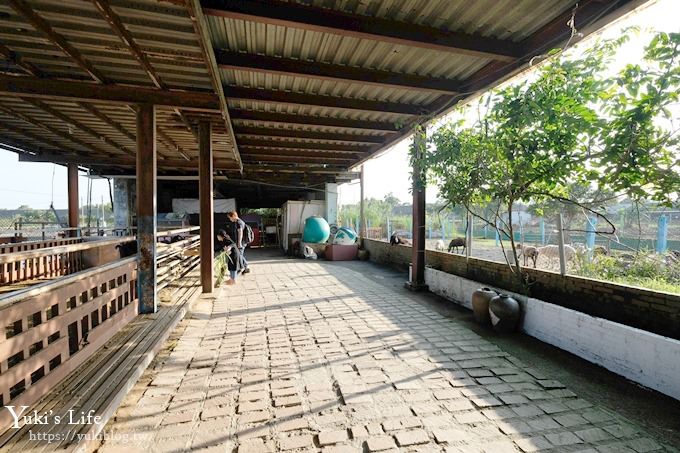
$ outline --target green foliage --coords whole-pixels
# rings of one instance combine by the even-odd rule
[[[616,40],[600,42],[575,59],[561,56],[540,68],[535,77],[493,92],[478,102],[479,119],[471,126],[462,121],[449,123],[436,131],[426,152],[413,145],[412,159],[427,172],[447,202],[460,206],[493,225],[500,220],[503,232],[513,238],[512,212],[514,203],[522,202],[535,204],[538,210],[562,210],[550,201],[575,205],[578,210],[590,210],[608,221],[597,199],[605,194],[626,194],[633,199],[648,197],[661,204],[671,205],[677,197],[680,184],[680,164],[675,131],[668,130],[670,105],[677,102],[680,89],[680,68],[678,61],[680,34],[659,33],[645,49],[645,65],[629,65],[614,77],[608,76],[605,70],[628,35]]]
[[[219,286],[223,282],[226,275],[228,271],[227,262],[227,256],[226,252],[222,251],[215,256],[214,263],[214,268],[215,286]]]
[[[608,256],[599,256],[590,263],[585,262],[581,263],[579,274],[588,277],[669,292],[680,293],[680,263],[664,264],[641,253],[633,262],[625,263],[616,257]]]

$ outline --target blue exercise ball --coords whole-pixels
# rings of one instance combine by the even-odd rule
[[[330,235],[330,227],[328,223],[324,218],[317,216],[313,216],[306,219],[303,234],[303,242],[310,243],[323,243],[327,241]]]

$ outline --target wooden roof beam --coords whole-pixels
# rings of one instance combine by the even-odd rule
[[[312,7],[292,2],[245,0],[234,1],[226,0],[201,0],[201,5],[205,14],[222,17],[327,33],[364,39],[375,40],[394,44],[466,55],[503,61],[512,61],[522,55],[521,47],[510,41],[488,38],[484,36],[444,30],[421,25],[362,15],[352,14],[332,9]]]
[[[22,0],[7,0],[10,6],[33,26],[37,30],[47,36],[47,38],[73,60],[88,74],[95,80],[100,83],[107,83],[106,77],[81,55],[79,51],[72,46],[64,37],[53,29],[46,20],[36,13],[26,1]]]
[[[227,69],[242,70],[296,76],[300,76],[326,80],[336,80],[345,82],[365,84],[404,89],[454,94],[460,91],[458,82],[454,80],[417,75],[391,72],[382,70],[372,69],[310,61],[250,54],[225,50],[215,50],[218,66]]]
[[[116,149],[118,149],[129,155],[135,155],[135,152],[130,150],[126,147],[119,144],[77,120],[73,119],[54,108],[38,100],[28,98],[23,100],[68,124],[99,140]]]
[[[347,165],[352,162],[352,159],[347,159],[332,157],[334,158],[320,157],[304,157],[262,154],[251,154],[243,152],[242,155],[244,163],[265,162],[288,162],[311,163],[328,163],[343,164]]]
[[[275,140],[244,138],[239,141],[243,147],[268,148],[286,149],[332,151],[343,152],[351,154],[362,154],[369,151],[370,147],[364,146],[348,145],[333,143],[325,143],[303,142]]]
[[[397,133],[400,129],[399,125],[395,123],[361,120],[304,115],[237,109],[231,109],[231,117],[235,120],[240,120],[281,123],[286,124],[301,124],[313,126],[317,126],[334,127],[346,129],[353,129]]]
[[[76,163],[80,165],[101,167],[112,166],[135,167],[136,161],[134,156],[129,156],[98,158],[94,156],[77,156],[46,154],[40,154],[36,155],[19,155],[19,160],[29,162],[40,162],[61,163],[65,164],[70,163]],[[158,162],[159,168],[169,168],[198,169],[198,161],[188,161],[181,159],[167,159]],[[216,170],[240,170],[233,160],[215,160],[214,165]]]
[[[18,66],[27,73],[35,77],[43,77],[43,73],[36,66],[31,63],[24,60],[21,55],[13,51],[9,48],[1,43],[0,44],[0,53],[6,60],[15,65]]]
[[[112,29],[129,49],[131,54],[139,63],[157,88],[162,89],[167,89],[167,87],[153,67],[141,48],[137,44],[132,35],[125,27],[119,16],[113,11],[107,0],[92,0],[93,4]]]
[[[118,15],[113,10],[107,0],[92,0],[93,4],[115,33],[128,48],[131,54],[140,64],[156,88],[164,90],[168,88],[152,65],[144,52],[139,46],[132,35],[127,29]],[[180,118],[184,125],[185,129],[196,137],[195,133],[187,119],[179,109],[175,107],[174,111]],[[159,129],[159,135],[161,139],[172,144],[177,148],[177,145],[165,134],[161,135]]]
[[[72,135],[62,131],[52,126],[47,125],[40,121],[20,112],[14,110],[8,107],[0,105],[0,110],[7,114],[20,119],[23,121],[41,129],[43,129],[55,135],[71,142],[87,150],[94,150],[103,155],[109,155],[112,153],[109,152],[82,140]]]
[[[62,99],[74,101],[105,102],[128,104],[135,104],[142,103],[181,108],[190,110],[207,111],[220,111],[219,100],[214,94],[206,92],[160,90],[153,88],[110,84],[104,85],[86,82],[78,82],[36,78],[32,77],[16,77],[0,75],[0,94],[7,95],[17,95],[23,97],[50,99]]]
[[[634,2],[634,0],[582,0],[577,8],[568,8],[555,18],[518,44],[523,48],[523,56],[511,63],[491,62],[476,72],[461,83],[461,88],[469,95],[487,88],[511,76],[523,67],[533,58],[541,55],[571,38],[571,45],[581,40],[584,36],[577,36],[571,37],[572,30],[567,23],[574,13],[577,29],[581,30],[601,18],[607,13],[612,11],[612,7],[625,10],[625,4]],[[442,96],[429,105],[434,115],[443,113],[451,108],[466,95],[456,95],[452,96]]]
[[[185,0],[185,5],[194,26],[210,77],[214,89],[218,99],[222,120],[230,138],[234,158],[238,162],[241,174],[243,171],[243,165],[241,161],[236,138],[233,129],[229,111],[221,80],[221,76],[217,65],[209,31],[207,23],[199,0]]]
[[[337,167],[329,165],[307,166],[297,164],[289,166],[275,165],[264,163],[244,168],[244,172],[248,174],[259,173],[265,173],[269,174],[273,173],[316,174],[342,174],[347,172],[347,167]]]
[[[569,7],[558,16],[518,44],[522,50],[521,57],[511,62],[494,61],[488,64],[460,83],[460,87],[465,93],[452,96],[442,95],[428,106],[432,116],[441,115],[469,96],[477,92],[507,79],[521,69],[535,56],[541,55],[546,51],[570,39],[572,30],[567,23],[574,12],[577,29],[582,30],[608,15],[613,15],[620,11],[625,11],[640,1],[637,0],[582,0],[576,9]],[[377,146],[372,150],[371,155],[387,148],[410,133],[415,122],[388,139],[381,146]],[[572,37],[572,45],[586,36]],[[363,158],[357,165],[367,160]]]
[[[296,92],[278,91],[256,88],[249,88],[229,86],[225,88],[227,98],[266,102],[301,105],[311,105],[336,109],[338,108],[351,110],[384,112],[406,115],[421,115],[427,113],[427,106],[380,101],[310,94]]]
[[[235,126],[235,131],[237,135],[254,136],[258,138],[269,137],[283,137],[293,139],[309,139],[331,141],[353,142],[371,144],[378,144],[383,142],[384,137],[380,136],[374,136],[353,134],[325,132],[302,130],[295,130],[279,128],[256,127],[246,126]]]
[[[243,154],[278,155],[284,156],[303,157],[323,157],[347,159],[351,160],[363,155],[363,153],[353,153],[331,152],[320,149],[299,149],[277,148],[265,148],[243,145],[242,147],[244,151]]]
[[[20,127],[14,126],[7,124],[0,123],[0,130],[2,130],[19,135],[31,140],[42,143],[49,146],[52,151],[62,151],[63,145],[49,138],[43,137],[36,134]],[[4,133],[3,136],[0,140],[5,140],[7,137]]]

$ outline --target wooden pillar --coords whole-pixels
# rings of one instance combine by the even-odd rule
[[[359,229],[358,233],[361,238],[366,237],[366,228],[365,205],[365,167],[364,165],[361,166],[360,183],[360,222]]]
[[[137,136],[137,144],[136,169],[137,183],[136,187],[137,195],[137,236],[139,255],[137,281],[140,313],[154,313],[157,309],[157,279],[156,228],[156,134],[155,106],[147,104],[138,105],[136,130]]]
[[[67,165],[67,179],[68,201],[68,228],[77,228],[79,225],[79,211],[78,178],[78,164],[72,163]],[[69,230],[69,236],[74,237],[79,235],[77,230]]]
[[[213,209],[213,162],[211,136],[211,123],[208,121],[200,121],[198,130],[199,136],[199,188],[200,210],[200,270],[202,289],[202,293],[212,293],[214,285],[214,241],[213,226],[214,222]]]
[[[412,233],[412,265],[410,279],[406,286],[412,290],[418,291],[426,288],[424,275],[425,269],[425,237],[426,203],[425,189],[426,181],[422,170],[416,162],[413,169],[413,182]],[[418,158],[424,149],[426,137],[425,130],[415,132],[412,145]]]

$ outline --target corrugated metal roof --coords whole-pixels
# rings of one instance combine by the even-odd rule
[[[246,162],[272,163],[272,168],[290,169],[332,155],[324,149],[355,144],[371,152],[355,158],[355,162],[391,144],[411,127],[471,93],[455,95],[451,86],[457,85],[460,91],[472,91],[488,86],[526,62],[520,56],[530,38],[549,39],[552,46],[568,31],[565,16],[578,0],[281,0],[288,11],[301,5],[327,16],[334,11],[362,18],[396,21],[396,31],[428,26],[432,33],[466,33],[479,41],[499,43],[513,48],[512,57],[490,51],[461,51],[370,34],[348,32],[329,22],[319,27],[301,25],[291,20],[268,20],[250,15],[206,15],[205,22],[212,49],[264,56],[275,65],[285,59],[294,66],[276,72],[271,67],[251,67],[237,62],[214,71],[224,87],[229,110],[233,111],[237,141],[252,142],[246,148]],[[122,156],[134,154],[135,117],[129,106],[59,101],[31,102],[10,96],[0,104],[0,138],[49,154],[64,149],[90,156]],[[215,92],[211,55],[205,56],[202,13],[176,0],[108,0],[108,5],[119,18],[164,84],[171,89]],[[27,4],[86,59],[109,83],[153,87],[152,78],[93,2],[78,0],[27,0]],[[89,72],[7,3],[0,3],[0,42],[47,77],[93,82]],[[163,169],[163,159],[197,160],[198,152],[196,138],[185,123],[205,118],[213,122],[215,160],[233,160],[234,144],[221,116],[161,108],[157,109],[159,168]],[[593,0],[580,0],[576,25],[581,26],[582,10],[611,12],[609,3]],[[243,5],[274,6],[280,1],[241,0],[217,4],[223,9]],[[307,146],[299,157],[276,151],[285,140]],[[423,77],[445,81],[446,90],[417,87]],[[4,72],[15,75],[25,74],[27,68],[5,60]],[[343,68],[344,75],[314,72],[322,67]],[[278,147],[252,146],[257,137],[264,138]],[[276,97],[259,98],[253,93],[276,93]],[[621,9],[632,0],[621,0],[613,6]],[[565,22],[543,29],[558,17]],[[345,169],[344,157],[334,157]],[[353,136],[367,137],[364,145]],[[260,167],[246,164],[246,172]],[[321,149],[308,151],[310,144]],[[598,15],[585,15],[591,21]],[[376,136],[385,141],[375,144]]]
[[[135,113],[130,107],[97,103],[87,104],[101,114],[96,116],[81,103],[45,100],[44,105],[64,116],[56,117],[39,106],[18,98],[5,98],[1,104],[7,109],[0,111],[0,129],[5,140],[30,146],[28,150],[56,154],[71,150],[94,156],[127,156],[135,154]],[[168,88],[213,91],[213,86],[192,20],[184,6],[148,0],[109,0],[108,4],[148,59],[153,69]],[[153,82],[148,73],[92,2],[79,0],[33,0],[26,2],[30,8],[83,56],[108,82],[153,87]],[[91,76],[42,31],[3,1],[0,5],[0,42],[21,57],[23,61],[37,68],[43,77],[92,81]],[[197,140],[173,109],[157,108],[159,169],[174,170],[163,166],[164,158],[174,159],[197,158]],[[217,131],[215,144],[216,158],[233,160],[232,144],[228,134]],[[25,73],[16,65],[11,65],[12,72],[19,74]],[[49,125],[52,129],[41,128],[41,123]],[[14,112],[24,116],[16,117],[7,112]],[[72,136],[76,142],[59,135]],[[70,125],[64,118],[72,120]]]

